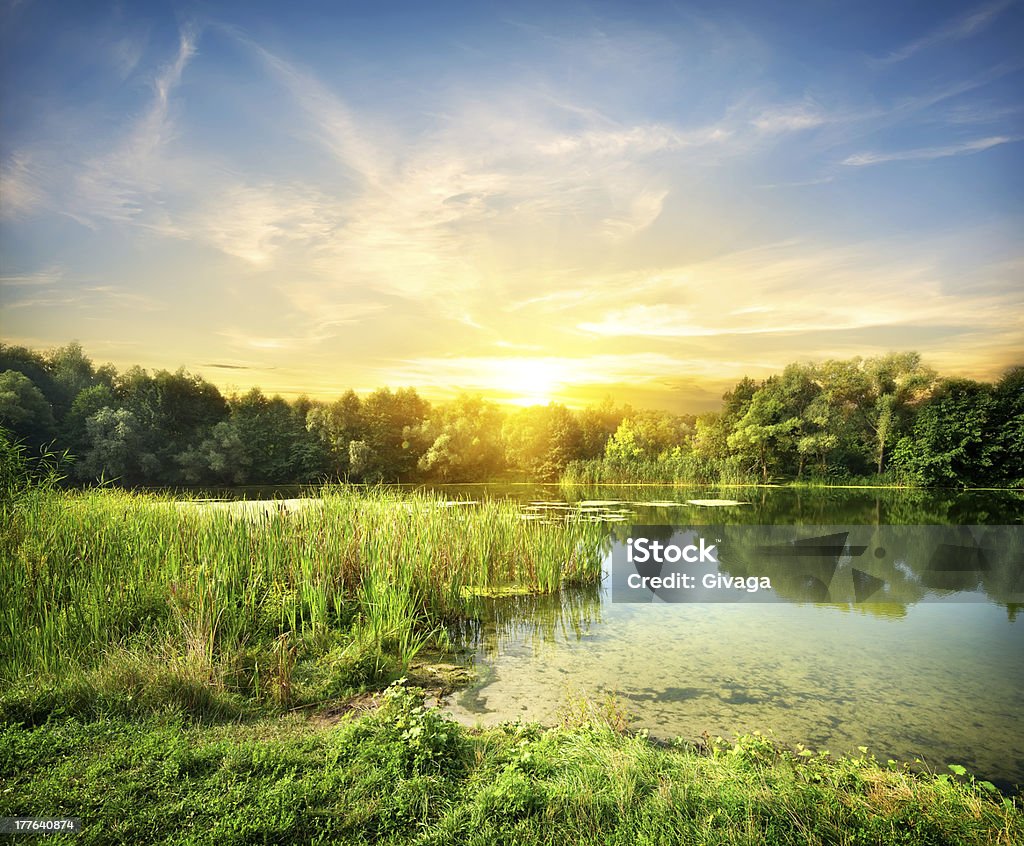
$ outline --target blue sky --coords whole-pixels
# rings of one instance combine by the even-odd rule
[[[918,349],[940,371],[987,379],[1024,359],[1022,213],[1024,4],[1010,0],[982,3],[805,3],[61,4],[23,0],[0,11],[0,332],[6,340],[44,348],[77,338],[98,361],[194,370],[224,387],[332,397],[345,390],[414,384],[438,399],[466,389],[520,404],[558,399],[578,405],[608,394],[638,404],[693,410],[715,407],[723,388],[743,375],[765,376],[790,362]]]

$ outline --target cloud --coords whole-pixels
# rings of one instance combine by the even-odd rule
[[[218,369],[237,370],[249,370],[254,369],[250,366],[246,365],[238,365],[222,363],[214,363],[208,362],[200,365],[200,366]]]
[[[691,130],[686,130],[661,124],[640,124],[635,126],[595,129],[589,129],[576,134],[557,135],[540,143],[537,148],[541,154],[553,156],[576,156],[581,154],[598,156],[649,155],[664,151],[679,150],[724,142],[731,137],[732,131],[718,125],[712,125]]]
[[[304,113],[313,129],[312,137],[326,148],[334,157],[370,183],[376,183],[382,178],[389,165],[381,147],[373,142],[372,134],[343,100],[330,91],[319,79],[234,30],[233,35],[255,53],[276,78],[282,81]]]
[[[1020,141],[1022,137],[992,136],[959,144],[892,152],[868,152],[851,155],[842,161],[843,165],[859,167],[898,161],[926,160],[978,153],[1001,145]]]
[[[1016,0],[995,0],[997,1],[976,7],[964,13],[958,17],[932,30],[923,36],[908,43],[877,62],[883,63],[892,63],[901,62],[921,52],[943,44],[963,40],[979,33],[992,24]]]
[[[65,270],[59,265],[52,265],[33,272],[20,274],[6,274],[0,277],[0,287],[39,288],[53,287],[65,278]]]
[[[19,150],[10,154],[0,167],[0,217],[7,219],[23,218],[46,205],[48,195],[43,183],[44,168],[30,150]]]
[[[763,189],[788,188],[791,187],[805,187],[830,183],[834,181],[835,177],[831,175],[827,176],[784,182],[768,183],[757,185],[758,188]]]
[[[121,79],[126,80],[135,70],[142,58],[146,45],[147,38],[141,37],[126,36],[115,41],[110,47],[106,54],[117,70]]]
[[[576,328],[587,337],[665,344],[688,341],[721,341],[704,350],[748,349],[765,339],[791,337],[796,350],[803,340],[824,333],[863,333],[867,330],[882,330],[892,336],[894,348],[904,328],[938,327],[1000,331],[1020,324],[1016,315],[1024,305],[1013,284],[972,285],[972,293],[945,293],[940,255],[927,259],[928,250],[902,257],[900,244],[870,243],[844,247],[829,247],[799,242],[780,242],[646,275],[614,278],[589,288],[588,309],[575,304]],[[982,274],[985,280],[1000,272],[998,265]],[[629,291],[630,304],[622,305],[622,291]]]
[[[834,117],[830,117],[814,106],[805,104],[791,106],[777,107],[761,111],[752,121],[758,131],[769,134],[800,131],[815,128],[834,121]]]
[[[225,253],[256,266],[267,265],[280,248],[314,246],[327,240],[338,223],[338,213],[329,200],[312,186],[272,184],[256,185],[237,182],[222,186],[208,198],[201,199],[201,207],[182,214],[177,224],[188,237],[208,243]]]
[[[170,114],[172,93],[180,83],[185,68],[196,53],[196,32],[187,28],[180,32],[176,57],[158,73],[153,84],[153,96],[144,114],[132,125],[125,138],[110,151],[90,159],[76,176],[67,214],[83,224],[94,228],[98,219],[123,223],[140,221],[155,205],[155,197],[166,179],[173,179],[175,175],[163,156],[165,147],[175,136],[175,126]]]
[[[62,273],[47,277],[47,271],[27,277],[31,280],[18,286],[27,288],[27,292],[19,298],[5,299],[3,305],[4,310],[27,309],[49,309],[53,308],[72,309],[78,312],[108,312],[113,309],[119,309],[124,318],[142,312],[157,312],[163,309],[163,305],[154,298],[126,289],[122,286],[85,284],[81,281],[66,280]],[[4,286],[19,284],[8,282],[9,277],[4,280]]]

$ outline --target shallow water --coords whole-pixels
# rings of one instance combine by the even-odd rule
[[[771,731],[780,743],[855,754],[861,745],[881,759],[920,760],[937,772],[954,762],[1002,786],[1024,783],[1024,614],[981,591],[966,597],[952,592],[902,604],[760,602],[735,604],[612,603],[608,576],[600,587],[552,598],[495,600],[487,605],[472,656],[481,672],[481,683],[451,700],[450,709],[461,721],[488,724],[516,718],[555,723],[569,698],[586,695],[599,700],[611,693],[630,716],[630,725],[665,739]],[[900,491],[760,489],[717,491],[712,498],[746,500],[748,505],[712,507],[668,504],[698,498],[692,491],[606,490],[563,499],[603,501],[602,507],[629,515],[629,523],[691,525],[715,523],[844,524],[913,523],[1020,524],[1023,512],[1020,495],[991,492],[926,494]],[[620,523],[608,527],[621,540],[628,528]]]
[[[973,595],[910,593],[902,604],[821,603],[784,601],[725,604],[612,603],[609,578],[601,585],[552,597],[509,597],[485,601],[470,654],[481,674],[479,683],[450,700],[450,712],[467,723],[495,723],[518,718],[556,723],[569,697],[610,695],[629,713],[631,725],[664,739],[771,732],[780,743],[854,754],[863,745],[879,759],[921,760],[936,772],[955,762],[1003,787],[1024,783],[1024,616],[998,585],[982,584]],[[500,484],[437,487],[446,501],[512,498],[531,519],[562,520],[572,513],[605,523],[610,544],[622,544],[633,526],[788,525],[1018,525],[1024,522],[1024,497],[1021,493],[779,487],[560,487]],[[265,489],[216,492],[234,499],[310,495],[310,490]]]

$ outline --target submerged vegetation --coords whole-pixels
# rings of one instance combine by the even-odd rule
[[[721,411],[699,415],[618,407],[611,401],[576,411],[556,403],[511,411],[469,395],[446,404],[431,405],[412,388],[378,390],[362,397],[350,390],[333,402],[268,398],[258,389],[225,398],[213,384],[189,373],[96,367],[76,343],[45,353],[0,344],[0,423],[34,450],[52,442],[75,458],[68,471],[77,482],[114,481],[123,486],[199,486],[318,483],[324,480],[468,482],[490,481],[499,476],[592,483],[744,484],[799,480],[819,484],[868,483],[942,487],[1024,486],[1024,367],[1012,368],[995,384],[939,377],[912,351],[871,358],[791,365],[761,383],[745,377],[724,395]]]

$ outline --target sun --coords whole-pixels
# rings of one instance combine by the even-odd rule
[[[551,402],[557,390],[563,383],[561,376],[561,368],[556,361],[548,358],[507,358],[498,360],[492,363],[491,389],[508,403],[522,406],[545,405]]]

